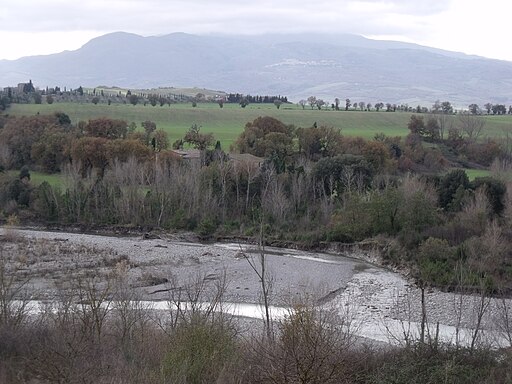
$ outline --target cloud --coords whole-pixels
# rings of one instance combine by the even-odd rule
[[[146,34],[161,34],[179,31],[195,33],[254,33],[304,31],[343,32],[375,34],[384,31],[388,34],[408,28],[410,17],[424,17],[442,12],[447,6],[447,2],[416,1],[398,0],[391,1],[373,0],[358,1],[350,0],[334,1],[274,0],[247,1],[175,0],[85,0],[81,1],[61,0],[25,0],[12,3],[3,9],[0,18],[0,30],[9,31],[70,31],[74,30],[107,32],[114,31],[125,31]]]
[[[468,52],[488,50],[487,54],[496,57],[506,51],[485,39],[486,34],[500,35],[499,28],[506,26],[508,22],[492,22],[497,19],[502,20],[512,11],[508,0],[493,0],[502,12],[491,15],[495,8],[482,6],[475,0],[452,0],[442,1],[420,0],[307,0],[219,0],[45,0],[17,0],[0,9],[0,40],[4,42],[13,36],[18,39],[7,46],[19,49],[35,45],[39,54],[45,46],[56,47],[60,44],[61,49],[50,49],[55,52],[67,49],[76,49],[86,41],[85,37],[92,37],[115,31],[131,32],[146,36],[182,32],[197,34],[246,34],[314,32],[323,33],[351,33],[377,38],[390,38]],[[2,57],[8,57],[5,43],[2,48]]]

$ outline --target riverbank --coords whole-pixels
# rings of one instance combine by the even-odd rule
[[[93,278],[103,284],[115,274],[122,276],[126,284],[140,300],[160,302],[175,298],[178,291],[191,295],[192,283],[200,283],[205,287],[204,300],[222,288],[223,301],[241,304],[256,304],[261,302],[261,286],[259,277],[252,267],[258,268],[262,250],[253,244],[241,243],[199,243],[191,236],[167,234],[130,236],[81,234],[59,231],[45,231],[2,228],[0,232],[3,260],[20,281],[27,281],[31,297],[38,300],[53,300],[61,290],[79,279]],[[462,342],[453,337],[473,337],[472,329],[488,329],[495,339],[503,302],[497,299],[486,299],[473,295],[462,295],[431,290],[425,293],[425,309],[422,313],[421,291],[403,276],[375,264],[360,260],[365,257],[371,259],[373,250],[364,250],[354,258],[331,254],[270,247],[265,247],[263,252],[271,286],[270,304],[280,307],[286,307],[305,299],[326,307],[335,308],[361,330],[358,334],[382,341],[383,338],[402,338],[405,329],[412,335],[416,335],[425,312],[428,332],[433,336],[439,327],[447,343]],[[484,334],[477,332],[478,343],[485,343]]]
[[[170,291],[200,277],[218,283],[226,279],[224,299],[231,302],[260,303],[260,281],[250,263],[258,264],[260,255],[256,245],[239,243],[200,243],[190,235],[159,234],[132,236],[97,235],[65,232],[18,229],[2,230],[0,236],[13,238],[11,249],[16,255],[9,259],[22,275],[30,280],[34,294],[40,298],[51,298],[55,293],[55,287],[87,271],[94,271],[96,275],[105,277],[112,269],[124,267],[128,285],[136,290],[143,300],[166,300]],[[351,259],[325,254],[312,254],[304,251],[271,247],[265,247],[264,251],[269,277],[273,283],[272,304],[285,305],[295,298],[306,293],[314,296],[314,300],[319,300],[343,288],[356,271],[369,267],[364,263]]]

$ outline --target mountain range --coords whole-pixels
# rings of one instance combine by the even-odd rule
[[[181,33],[147,37],[121,32],[116,32],[93,39],[77,50],[42,56],[31,56],[13,60],[0,60],[0,86],[10,86],[30,80],[38,87],[55,86],[74,88],[78,87],[115,86],[136,89],[146,89],[158,87],[197,87],[244,94],[285,95],[294,102],[312,95],[332,103],[335,97],[373,103],[380,102],[430,106],[435,100],[448,101],[459,107],[466,107],[472,103],[482,105],[488,102],[508,105],[512,103],[512,62],[491,59],[401,42],[371,40],[361,36],[346,34],[339,35],[305,34],[242,36],[200,36]]]

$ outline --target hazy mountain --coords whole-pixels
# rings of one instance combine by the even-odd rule
[[[456,106],[466,106],[473,102],[481,105],[487,102],[512,104],[512,62],[494,60],[400,42],[370,40],[360,36],[307,34],[287,35],[269,35],[245,37],[201,36],[178,33],[162,36],[145,37],[119,32],[95,38],[76,51],[67,51],[52,55],[27,57],[12,61],[0,60],[0,86],[12,85],[32,79],[35,85],[42,88],[47,86],[76,87],[80,85],[92,87],[100,85],[134,88],[149,88],[162,86],[191,87],[195,86],[232,92],[287,95],[294,101],[314,95],[332,103],[336,96],[343,100],[348,97],[353,101],[403,103],[428,105],[437,99],[450,101]]]

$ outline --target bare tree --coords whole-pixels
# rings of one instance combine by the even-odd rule
[[[321,110],[324,105],[326,105],[326,102],[322,99],[317,99],[315,104],[318,110]]]
[[[505,158],[496,158],[491,165],[490,169],[492,176],[497,178],[501,180],[506,183],[512,180],[512,163],[509,159],[511,158],[511,154],[507,154],[512,148],[505,149],[510,145],[509,138],[503,138],[501,142],[504,149],[506,153]],[[509,190],[507,187],[507,193]]]
[[[461,344],[461,336],[460,332],[462,325],[463,314],[465,306],[464,298],[464,294],[461,289],[464,283],[465,279],[465,270],[464,265],[462,260],[458,260],[456,266],[455,271],[455,275],[457,280],[457,284],[459,287],[458,291],[454,292],[453,299],[453,310],[455,322],[455,344],[456,348],[459,348]]]
[[[145,212],[145,205],[143,189],[145,185],[153,182],[154,178],[149,176],[148,167],[137,161],[134,157],[130,157],[126,162],[115,160],[105,174],[104,179],[106,182],[117,186],[121,192],[114,202],[118,214],[121,218],[123,222],[136,224],[146,219],[144,216]]]
[[[347,166],[343,168],[342,175],[342,180],[341,180],[344,187],[344,189],[349,195],[352,191],[352,188],[355,186],[356,182],[356,174],[353,167]]]
[[[23,325],[28,318],[28,310],[29,296],[25,289],[29,281],[29,278],[17,278],[17,274],[6,265],[5,261],[8,257],[0,247],[0,326],[6,327],[11,330],[15,330]]]
[[[222,216],[224,220],[226,216],[226,212],[228,204],[227,194],[230,177],[233,173],[233,164],[228,159],[227,161],[222,155],[218,162],[218,167],[221,185],[221,194],[220,201],[222,209]]]
[[[470,140],[477,140],[482,133],[482,131],[485,126],[485,120],[480,116],[471,114],[467,112],[463,112],[458,115],[458,121],[460,126],[463,133],[465,133]]]
[[[77,278],[75,287],[78,303],[76,309],[84,330],[96,335],[97,341],[101,343],[107,317],[112,308],[113,300],[114,281],[111,277],[107,277],[103,282],[102,280],[91,276]]]
[[[273,175],[275,176],[267,180],[268,183],[262,194],[262,205],[267,215],[273,217],[277,223],[282,223],[286,217],[290,207],[290,202],[287,196],[286,196],[284,183],[278,175]]]
[[[450,130],[453,126],[453,117],[451,114],[443,113],[435,113],[432,115],[436,122],[437,122],[437,126],[439,127],[439,137],[442,141],[444,139],[445,133],[450,131]]]
[[[241,178],[243,170],[242,169],[240,162],[234,162],[232,166],[232,175],[235,187],[236,193],[236,205],[238,214],[240,214],[241,206]]]
[[[312,96],[308,97],[307,101],[311,108],[311,109],[315,109],[314,108],[316,105],[317,100],[315,96]]]
[[[265,249],[264,228],[263,220],[261,219],[258,242],[258,257],[256,258],[251,255],[243,254],[246,259],[258,278],[260,283],[261,290],[260,294],[263,302],[265,327],[267,336],[270,339],[272,335],[272,320],[270,310],[270,303],[274,279],[271,272],[268,270],[267,265]]]
[[[251,185],[256,179],[260,171],[258,165],[253,162],[249,161],[242,161],[241,166],[245,170],[246,176],[246,185],[245,208],[245,212],[247,212],[249,208],[249,205],[251,193]]]
[[[11,151],[6,143],[0,143],[0,165],[4,166],[6,168],[10,167],[10,166],[12,155]]]
[[[223,272],[213,275],[202,273],[187,277],[183,282],[177,276],[173,276],[169,279],[168,290],[169,294],[168,301],[169,314],[171,320],[169,324],[171,328],[175,328],[181,324],[189,324],[194,321],[209,322],[213,322],[218,317],[226,316],[223,310],[224,302],[224,297],[228,284],[227,275],[225,270],[221,271]]]
[[[503,293],[497,303],[497,309],[496,313],[495,318],[497,329],[501,334],[507,341],[508,343],[507,347],[512,347],[512,300],[504,293]]]
[[[509,225],[512,224],[512,182],[509,181],[506,185],[507,186],[507,190],[505,199],[505,203],[504,216],[509,224]]]
[[[470,231],[476,235],[481,235],[486,229],[489,223],[487,219],[492,211],[486,192],[484,188],[478,188],[472,198],[467,201],[463,204],[463,208],[461,212],[457,213],[457,216],[461,224]]]
[[[223,305],[223,296],[227,287],[226,274],[224,270],[223,273],[215,275],[199,273],[180,282],[178,279],[172,279],[173,283],[169,288],[170,295],[168,303],[171,320],[164,329],[168,335],[169,344],[164,359],[160,364],[166,382],[181,383],[213,383],[236,382],[225,380],[230,375],[225,372],[227,368],[236,358],[236,338],[237,330],[231,314],[226,314]]]
[[[472,353],[479,344],[480,344],[482,331],[482,325],[484,317],[487,313],[492,299],[488,295],[488,286],[487,288],[483,279],[480,282],[480,287],[479,294],[473,298],[473,322],[472,326],[473,328],[471,337],[470,350]]]
[[[351,319],[339,313],[339,309],[319,307],[308,297],[302,297],[295,301],[285,318],[279,321],[277,330],[274,340],[251,339],[251,345],[254,354],[252,368],[257,382],[280,383],[300,383],[329,384],[354,382],[353,372],[349,367],[353,337]]]
[[[392,310],[392,314],[391,318],[395,318],[398,319],[398,327],[395,327],[391,321],[384,320],[383,325],[388,337],[390,341],[399,345],[404,345],[407,347],[411,346],[417,341],[416,326],[414,325],[413,312],[413,307],[414,305],[412,295],[409,289],[404,292],[396,291],[395,293],[391,309]]]
[[[296,213],[297,213],[300,207],[306,203],[307,193],[310,183],[311,179],[310,174],[311,170],[308,161],[305,159],[301,159],[299,167],[303,168],[305,172],[299,172],[291,176],[291,188],[290,195],[293,206]]]
[[[69,164],[64,167],[65,182],[64,182],[68,195],[68,199],[66,199],[66,204],[64,208],[67,210],[67,214],[77,222],[81,222],[82,219],[87,209],[87,204],[91,196],[91,192],[98,180],[94,170],[92,170],[83,178],[81,174],[81,164],[78,162],[74,162],[73,164]]]
[[[508,158],[512,158],[512,134],[511,134],[509,129],[504,128],[503,130],[502,128],[501,142],[501,146],[505,156]]]
[[[169,186],[169,180],[170,180],[167,176],[167,170],[165,169],[165,165],[157,164],[155,168],[155,181],[153,185],[153,190],[158,199],[159,206],[159,210],[157,222],[157,226],[161,227],[163,216],[171,201],[172,190]]]
[[[113,328],[117,331],[120,342],[123,347],[131,343],[140,343],[144,341],[147,331],[152,320],[150,314],[153,306],[142,300],[142,295],[129,286],[128,277],[127,277],[130,266],[127,262],[123,260],[116,265],[114,270],[115,282],[115,286],[112,306]]]

